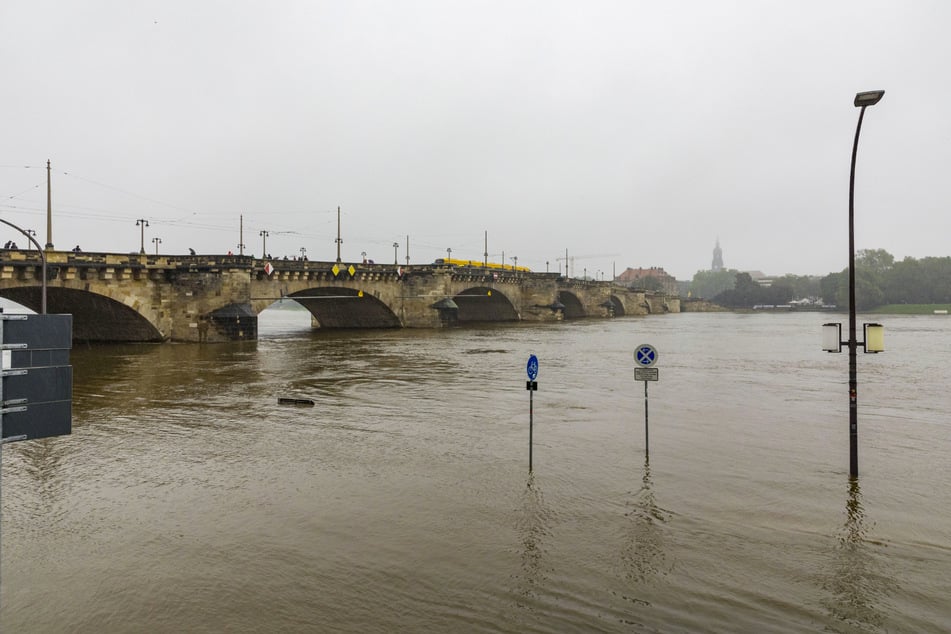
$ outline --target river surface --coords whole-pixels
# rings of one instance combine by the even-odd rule
[[[947,378],[951,348],[951,317],[876,316],[886,327],[886,353],[859,356],[859,480],[849,484],[847,355],[821,352],[821,324],[834,316],[815,314],[689,314],[428,331],[311,332],[307,312],[269,309],[262,314],[258,342],[205,345],[118,345],[75,348],[72,436],[6,445],[2,457],[2,629],[3,633],[204,632],[939,632],[951,630],[951,399]],[[659,350],[659,381],[648,384],[649,463],[645,458],[645,383],[633,381],[633,350],[645,342]],[[533,475],[528,472],[529,402],[525,367],[530,353],[539,357],[538,391],[533,393]],[[311,408],[277,405],[279,396],[313,399]]]

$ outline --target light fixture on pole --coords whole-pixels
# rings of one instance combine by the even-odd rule
[[[140,254],[144,255],[146,253],[144,247],[144,228],[149,226],[148,220],[144,219],[137,219],[136,224],[138,226],[140,226]]]
[[[398,242],[393,242],[394,254],[394,266],[398,266],[398,249],[399,245]]]
[[[856,332],[854,211],[854,187],[857,150],[865,109],[878,103],[884,95],[884,91],[868,91],[857,93],[854,100],[854,106],[860,109],[852,150],[849,189],[848,229],[849,233],[849,328],[847,341],[841,341],[841,324],[833,323],[823,325],[823,349],[830,352],[841,352],[841,345],[847,345],[849,352],[849,428],[850,450],[850,478],[858,477],[857,406],[857,349],[860,345],[865,353],[876,353],[884,350],[884,328],[879,324],[864,324],[863,342],[857,341]]]
[[[269,232],[266,230],[261,230],[259,234],[262,238],[262,258],[267,258],[266,243],[267,237],[269,236]]]
[[[158,245],[162,243],[162,239],[159,237],[153,237],[152,241],[155,245],[155,254],[158,255],[159,253],[159,249]]]
[[[341,264],[341,247],[342,243],[341,232],[341,225],[340,216],[341,210],[339,205],[337,211],[337,237],[335,241],[337,250],[336,262]]]

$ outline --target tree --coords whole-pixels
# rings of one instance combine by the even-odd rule
[[[902,261],[894,264],[885,277],[884,284],[884,290],[887,303],[899,304],[904,303],[924,303],[924,297],[928,295],[922,269],[919,262],[913,258],[907,257]]]
[[[736,270],[722,270],[720,271],[698,271],[694,276],[689,289],[690,296],[694,298],[712,299],[725,290],[733,289],[735,285]]]
[[[894,262],[894,257],[883,249],[865,249],[857,251],[855,261],[857,272],[859,268],[864,268],[871,271],[876,276],[884,276],[887,271],[891,268]]]
[[[790,299],[815,298],[821,296],[820,282],[820,278],[815,276],[800,276],[789,274],[775,279],[773,286],[782,285],[789,287],[791,291],[791,295]]]
[[[840,284],[840,278],[844,273],[830,273],[822,278],[819,283],[821,300],[826,304],[834,305],[838,303],[838,291]]]
[[[867,310],[886,303],[886,298],[884,290],[887,276],[892,268],[894,261],[894,257],[883,249],[858,250],[855,260],[855,282],[856,310]],[[847,307],[849,302],[849,280],[848,269],[844,269],[837,277],[838,284],[836,302],[840,307]]]

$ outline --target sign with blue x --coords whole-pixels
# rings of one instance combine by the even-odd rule
[[[646,344],[642,344],[637,346],[634,353],[634,357],[636,365],[643,368],[651,367],[658,361],[658,354],[656,349],[652,345]]]

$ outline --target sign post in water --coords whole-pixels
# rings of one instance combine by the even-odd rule
[[[644,381],[644,402],[645,424],[645,457],[649,457],[649,437],[648,414],[648,381],[659,381],[659,369],[654,367],[659,357],[657,350],[651,344],[641,344],[635,348],[634,354],[635,366],[635,381]]]
[[[533,392],[538,390],[538,385],[536,380],[539,364],[536,356],[533,353],[528,360],[526,368],[528,379],[526,387],[530,395],[530,399],[529,416],[530,420],[529,433],[529,472],[532,473],[532,446],[533,442],[532,438],[533,428]]]

